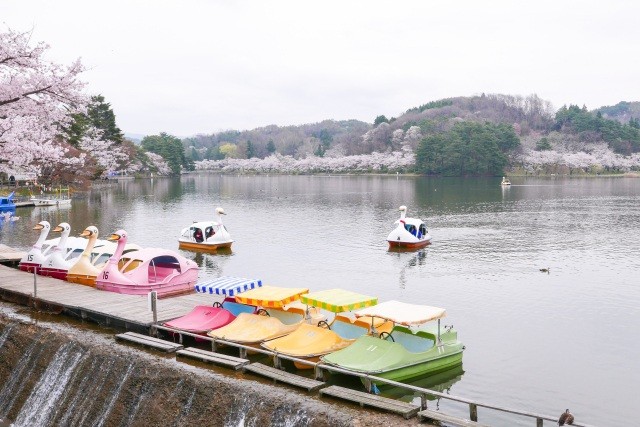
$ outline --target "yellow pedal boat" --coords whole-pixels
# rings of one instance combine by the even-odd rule
[[[315,325],[307,323],[303,324],[293,332],[285,336],[262,343],[262,347],[283,354],[315,362],[322,356],[349,346],[356,338],[373,333],[388,332],[393,328],[393,323],[379,318],[364,317],[356,319],[354,315],[349,316],[347,312],[377,304],[377,298],[364,295],[341,289],[333,289],[302,295],[301,303],[318,309],[322,309],[336,314],[331,324],[321,321]],[[311,369],[312,365],[299,362],[293,362],[297,369]]]
[[[281,337],[294,331],[302,325],[308,317],[312,323],[325,319],[317,309],[307,310],[306,306],[298,301],[301,295],[309,292],[307,288],[283,288],[272,286],[263,286],[235,296],[236,302],[261,307],[256,314],[241,313],[232,322],[225,326],[208,332],[207,335],[214,338],[251,346],[257,347],[264,341]]]

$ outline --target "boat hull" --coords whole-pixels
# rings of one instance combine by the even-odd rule
[[[417,242],[408,242],[388,240],[390,250],[391,249],[416,249],[425,247],[430,244],[430,240],[425,240]]]
[[[156,291],[158,298],[162,298],[190,293],[194,292],[195,281],[167,284],[137,284],[133,285],[109,282],[106,282],[101,280],[101,281],[96,282],[96,288],[101,290],[123,294],[140,295],[146,295],[152,291]]]
[[[46,268],[41,267],[37,271],[37,273],[43,276],[51,277],[62,280],[67,280],[68,270],[64,269]]]
[[[441,357],[407,366],[400,368],[378,373],[371,373],[372,375],[383,378],[399,382],[405,382],[416,378],[423,377],[427,375],[434,374],[454,368],[462,364],[463,351],[458,353],[446,355]],[[378,386],[384,386],[384,383],[372,381]]]
[[[96,282],[97,276],[86,275],[82,274],[67,274],[67,281],[83,285],[92,287],[96,287]]]
[[[34,269],[39,270],[40,268],[40,264],[35,263],[21,262],[19,265],[19,269],[22,271],[33,273]]]
[[[208,252],[215,252],[222,249],[230,249],[233,242],[217,243],[201,243],[193,242],[179,241],[179,249],[186,250]]]

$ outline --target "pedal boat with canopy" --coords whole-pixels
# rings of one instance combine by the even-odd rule
[[[444,326],[445,331],[441,332],[440,321],[447,314],[445,309],[431,306],[411,304],[395,301],[389,301],[356,312],[356,317],[380,318],[393,322],[394,326],[390,333],[382,332],[377,336],[362,336],[346,348],[322,357],[322,362],[345,369],[401,382],[450,369],[461,364],[464,346],[457,338],[457,332],[451,327]]]
[[[241,313],[232,322],[225,326],[208,332],[207,335],[213,338],[229,341],[258,348],[262,342],[284,336],[294,331],[307,321],[315,323],[325,319],[318,309],[313,308],[309,309],[299,301],[300,296],[309,292],[307,288],[286,288],[266,285],[243,293],[235,297],[236,302],[247,305],[252,305],[260,308],[255,314]]]
[[[262,347],[269,350],[298,358],[317,362],[321,356],[347,347],[359,337],[364,335],[371,334],[372,330],[389,332],[393,326],[392,322],[382,319],[365,317],[357,318],[350,312],[377,304],[377,298],[341,289],[331,289],[302,295],[300,301],[308,306],[334,313],[334,317],[330,324],[326,321],[321,321],[316,324],[304,323],[292,333],[282,337],[262,343]],[[312,365],[293,361],[297,369],[312,369]]]
[[[190,312],[183,316],[163,323],[163,325],[171,328],[202,335],[231,323],[240,313],[247,313],[251,314],[256,312],[257,306],[242,304],[235,301],[235,296],[240,293],[263,286],[260,279],[251,279],[223,276],[213,279],[198,283],[195,287],[196,292],[224,296],[222,303],[215,301],[212,306],[204,305],[198,305]]]

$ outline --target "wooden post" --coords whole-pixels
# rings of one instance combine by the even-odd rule
[[[216,343],[215,339],[212,339],[211,342],[211,350],[212,352],[216,352],[217,348],[216,347]]]
[[[33,282],[34,290],[33,294],[34,300],[37,296],[37,280],[36,278],[37,274],[36,269],[37,271],[37,267],[34,267],[33,272]]]
[[[469,404],[470,416],[470,420],[473,421],[477,422],[478,421],[477,406],[476,404],[472,403]]]
[[[421,395],[421,410],[425,410],[428,409],[427,406],[427,394],[423,393]]]
[[[541,418],[537,418],[536,425],[538,427],[543,427],[543,419]]]
[[[242,347],[240,348],[239,349],[239,357],[245,359],[247,358],[247,349]]]
[[[316,365],[314,368],[315,374],[314,376],[316,380],[323,381],[324,381],[324,372],[320,365]]]
[[[153,324],[157,324],[157,292],[155,291],[150,291],[148,295],[148,299],[150,311],[152,311],[153,315]]]
[[[274,352],[273,360],[275,369],[279,369],[282,370],[282,364],[277,352],[278,351]]]
[[[371,380],[367,377],[362,377],[363,381],[365,387],[367,392],[370,393],[372,392],[372,384]]]

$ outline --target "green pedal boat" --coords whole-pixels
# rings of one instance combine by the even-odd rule
[[[445,309],[423,305],[408,304],[396,301],[389,301],[355,312],[357,317],[367,317],[384,319],[394,322],[394,326],[390,333],[383,332],[376,336],[363,336],[358,338],[350,346],[322,357],[322,362],[345,369],[400,382],[405,381],[450,369],[461,364],[464,346],[457,338],[457,334],[452,327],[444,327],[445,331],[441,332],[440,321],[446,314]],[[372,381],[378,385],[384,384]]]

